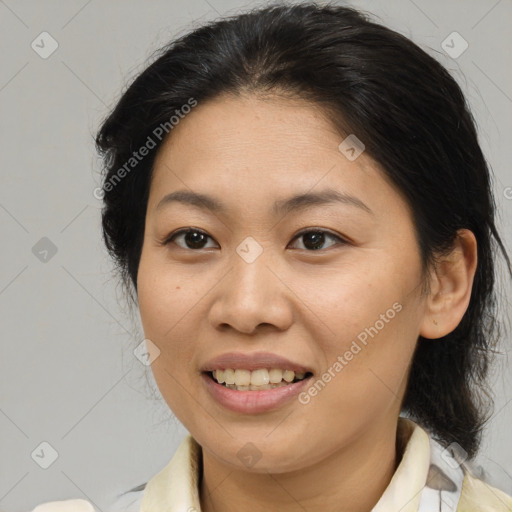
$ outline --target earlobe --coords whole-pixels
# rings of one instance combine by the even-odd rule
[[[426,300],[426,308],[420,331],[420,335],[425,338],[434,339],[442,338],[454,330],[460,323],[469,305],[473,283],[477,265],[477,243],[474,234],[468,229],[459,230],[452,251],[448,255],[440,257],[435,268],[432,272],[430,284],[430,293]]]

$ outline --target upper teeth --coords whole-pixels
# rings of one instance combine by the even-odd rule
[[[284,380],[289,383],[295,379],[304,379],[305,373],[296,372],[289,370],[275,369],[277,368],[267,369],[258,369],[253,371],[242,369],[228,369],[223,370],[216,370],[212,372],[214,377],[219,383],[232,384],[239,386],[261,386],[274,383],[276,384]]]

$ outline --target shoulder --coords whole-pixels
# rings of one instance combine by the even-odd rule
[[[141,508],[141,503],[144,492],[145,484],[137,488],[127,492],[123,494],[108,508],[106,512],[139,512]]]
[[[47,502],[39,505],[34,508],[31,512],[96,512],[96,510],[91,503],[85,500],[81,499],[72,499],[68,500]]]
[[[469,512],[475,510],[483,512],[512,512],[512,497],[497,488],[492,486],[486,482],[475,477],[468,472],[465,475],[463,482],[461,498],[456,512]]]
[[[72,499],[68,500],[47,502],[39,505],[30,512],[100,512],[90,502],[82,499]],[[106,508],[102,508],[102,512],[139,512],[143,494],[146,483],[118,496],[114,502]]]

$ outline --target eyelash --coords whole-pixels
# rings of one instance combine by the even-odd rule
[[[338,245],[346,245],[350,242],[329,231],[321,228],[308,228],[299,232],[298,232],[292,240],[292,242],[304,235],[310,233],[321,233],[338,240]],[[201,229],[193,228],[184,228],[175,232],[161,242],[161,245],[165,246],[170,244],[174,239],[180,235],[190,233],[197,233],[202,234],[213,240],[213,238]],[[178,246],[179,248],[196,252],[203,250],[201,249],[194,249]],[[307,250],[309,249],[299,249],[309,252],[324,251],[328,249]],[[337,244],[333,244],[332,248]]]

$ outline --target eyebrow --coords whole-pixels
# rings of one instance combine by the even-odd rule
[[[301,210],[311,206],[339,203],[345,204],[357,207],[373,215],[375,214],[364,202],[354,196],[331,189],[326,189],[319,192],[312,193],[310,192],[298,194],[284,200],[276,200],[272,208],[272,212],[275,216],[280,215],[285,215],[293,211]],[[185,190],[178,190],[163,197],[154,210],[158,211],[165,206],[174,203],[179,203],[193,206],[205,210],[217,213],[226,214],[228,209],[224,204],[217,199],[209,195]]]

